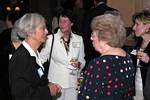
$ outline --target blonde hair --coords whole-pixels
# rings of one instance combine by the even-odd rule
[[[140,12],[135,13],[132,17],[133,22],[135,23],[136,18],[137,19],[141,21],[145,24],[150,24],[150,11],[146,10],[143,10]]]
[[[94,18],[93,19],[91,25],[91,29],[94,31],[96,31],[99,39],[100,40],[106,41],[108,45],[112,46],[113,47],[122,47],[124,44],[126,40],[126,31],[124,25],[124,23],[121,18],[120,15],[116,15],[118,16],[110,14],[109,14],[106,14],[98,16]]]

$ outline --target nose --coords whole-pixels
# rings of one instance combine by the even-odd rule
[[[91,35],[90,39],[93,40],[93,33],[91,33]]]
[[[136,26],[134,24],[132,30],[135,31]]]
[[[48,32],[47,28],[45,28],[45,29],[45,33],[47,36]]]
[[[91,35],[90,40],[93,40],[93,37]]]

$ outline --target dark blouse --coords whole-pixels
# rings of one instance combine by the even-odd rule
[[[82,81],[79,93],[78,100],[133,100],[132,95],[133,97],[134,89],[134,83],[135,69],[132,62],[131,58],[128,56],[125,57],[113,55],[104,55],[106,56],[102,56],[95,59],[90,62],[87,68],[83,73],[83,77],[84,77],[83,81]]]
[[[11,89],[12,99],[13,100],[52,100],[51,97],[48,85],[47,73],[42,68],[42,67],[37,64],[36,59],[35,57],[31,56],[27,49],[22,45],[13,53],[13,55],[11,59],[10,58],[9,67],[9,80]]]
[[[142,61],[139,62],[142,67],[140,67],[142,80],[143,85],[143,89],[145,86],[145,82],[147,74],[148,67],[149,67],[148,63],[146,63]],[[132,50],[136,50],[140,48],[142,44],[143,39],[141,37],[139,38],[138,38],[136,46],[134,46]],[[133,61],[134,66],[137,67],[136,64],[137,66],[137,56],[136,55],[132,55],[131,53],[131,57]],[[147,53],[149,57],[150,55],[150,41],[147,46],[144,50],[143,52]]]

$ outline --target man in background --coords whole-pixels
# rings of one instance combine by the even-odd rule
[[[82,18],[84,18],[82,28],[82,34],[85,46],[85,55],[86,63],[87,65],[89,61],[94,58],[99,56],[99,52],[98,54],[94,49],[92,45],[92,43],[90,39],[91,35],[91,30],[90,26],[92,19],[96,16],[101,15],[107,12],[108,11],[115,11],[119,12],[119,11],[115,9],[108,6],[107,5],[107,0],[93,0],[93,4],[94,4],[92,8],[88,11],[85,13],[85,17]]]
[[[6,29],[4,29],[0,35],[0,63],[1,67],[0,74],[0,99],[5,100],[11,100],[10,90],[9,86],[8,77],[8,69],[9,59],[9,55],[13,53],[12,52],[15,50],[11,47],[13,47],[12,42],[14,41],[11,41],[11,34],[12,28],[14,24],[14,22],[22,15],[18,15],[14,13],[10,13],[8,14],[7,14],[5,19]]]

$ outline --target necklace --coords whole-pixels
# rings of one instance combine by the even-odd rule
[[[64,41],[66,40],[62,37],[61,37],[63,41],[63,43],[67,52],[68,55],[69,50],[70,38],[70,36],[68,40],[69,41]]]

